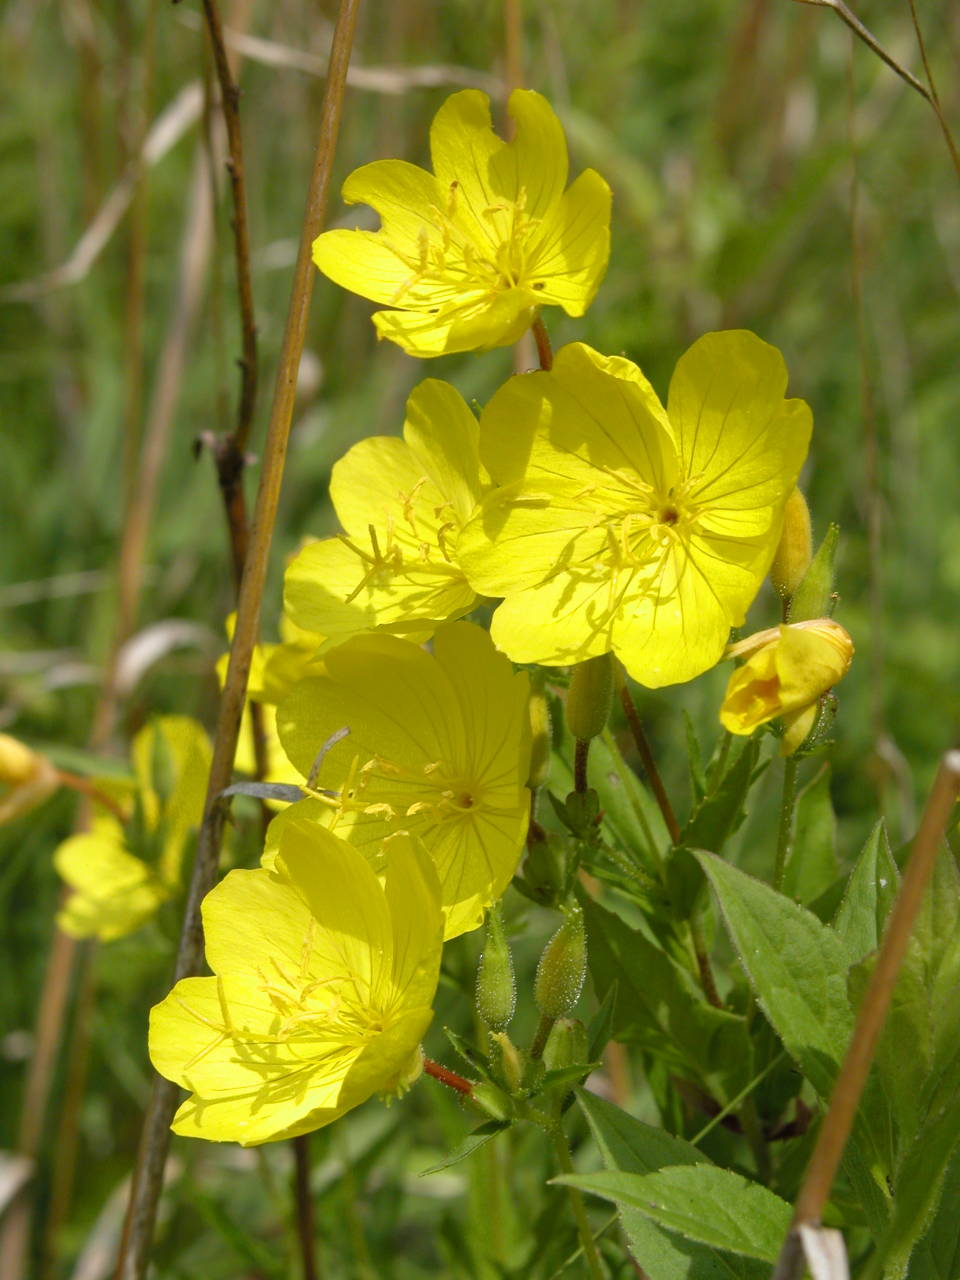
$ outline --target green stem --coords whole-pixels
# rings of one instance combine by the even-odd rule
[[[771,1172],[771,1164],[770,1155],[760,1122],[755,1099],[751,1092],[744,1100],[739,1114],[744,1133],[753,1155],[759,1180],[765,1185],[769,1183]]]
[[[709,957],[706,940],[696,908],[688,921],[702,987],[709,1003],[716,1008],[723,1008],[723,1003],[719,996]]]
[[[784,763],[784,775],[775,864],[772,883],[775,890],[780,892],[784,881],[787,858],[789,854],[796,798],[796,786],[798,762],[794,756],[789,756]]]
[[[575,1187],[567,1187],[570,1204],[576,1222],[579,1237],[590,1276],[597,1280],[605,1280],[605,1273],[586,1211],[582,1195]],[[563,1174],[572,1174],[574,1170],[569,1146],[563,1128],[558,1124],[553,1130],[551,1135],[558,1166]]]
[[[709,789],[711,794],[715,793],[719,788],[723,780],[733,740],[733,735],[729,730],[725,730],[719,753],[714,770],[712,784]]]
[[[539,1060],[542,1056],[552,1028],[556,1020],[544,1014],[540,1019],[530,1051],[531,1060]]]
[[[584,794],[588,790],[587,769],[590,741],[586,739],[577,739],[575,746],[574,773],[574,788],[577,793]]]

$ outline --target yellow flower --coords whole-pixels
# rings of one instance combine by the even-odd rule
[[[852,640],[844,628],[830,619],[824,618],[771,628],[729,647],[726,657],[748,659],[730,677],[720,715],[723,726],[734,734],[749,735],[759,726],[779,717],[784,721],[785,733],[781,741],[781,755],[790,755],[802,744],[815,724],[821,696],[836,684],[849,670],[854,652]]]
[[[420,384],[409,397],[403,437],[374,437],[359,442],[334,466],[329,492],[345,533],[334,538],[308,543],[288,567],[285,578],[284,610],[298,626],[325,633],[336,644],[350,635],[376,629],[407,632],[418,640],[427,639],[439,623],[465,614],[477,600],[456,559],[454,548],[461,529],[477,507],[484,478],[480,468],[477,420],[457,391],[449,384],[431,379]]]
[[[254,743],[251,704],[259,704],[266,759],[266,772],[261,781],[268,783],[287,784],[299,783],[300,777],[290,764],[280,744],[276,729],[275,706],[299,680],[322,673],[324,669],[321,653],[325,643],[325,637],[296,628],[284,614],[280,617],[281,643],[260,643],[254,647],[248,679],[246,699],[238,738],[234,764],[235,771],[253,778],[259,773]],[[222,688],[229,663],[229,653],[223,653],[217,663],[217,675]],[[231,612],[226,621],[227,635],[232,639],[237,615]],[[283,802],[270,800],[265,803],[275,809],[282,807]]]
[[[552,370],[514,377],[494,396],[481,420],[481,458],[499,489],[493,491],[461,536],[457,554],[476,591],[506,598],[493,617],[491,632],[497,645],[516,661],[571,665],[612,650],[640,684],[655,687],[692,679],[720,659],[731,627],[740,625],[766,574],[779,540],[783,510],[807,451],[811,427],[810,408],[800,400],[785,400],[786,370],[780,353],[747,331],[706,334],[677,362],[665,411],[640,369],[624,358],[603,356],[581,343],[562,348]]]
[[[314,260],[321,271],[343,287],[395,310],[377,311],[372,318],[380,337],[394,341],[411,355],[424,357],[511,344],[530,326],[540,305],[561,305],[570,316],[583,316],[605,272],[609,251],[610,190],[595,171],[585,170],[567,190],[568,160],[563,129],[546,100],[531,90],[515,90],[507,107],[515,125],[515,138],[507,144],[493,133],[487,95],[469,89],[448,97],[432,123],[430,141],[434,174],[401,160],[378,160],[353,172],[343,186],[344,201],[369,204],[382,216],[380,231],[332,230],[314,241]]]
[[[529,684],[526,674],[515,674],[506,658],[496,652],[486,631],[462,621],[438,629],[432,655],[409,641],[386,635],[357,636],[327,654],[327,677],[302,682],[278,710],[279,736],[290,758],[308,780],[322,746],[345,727],[350,733],[329,747],[316,771],[315,785],[340,796],[335,808],[327,806],[334,829],[376,863],[384,837],[402,829],[421,838],[438,870],[447,938],[480,926],[485,909],[502,894],[514,874],[525,840],[529,814],[529,793],[525,785],[530,765]],[[320,809],[319,801],[302,802]]]
[[[5,734],[0,734],[0,823],[4,823],[35,808],[57,789],[60,784],[58,772],[52,763],[43,756],[38,754],[17,739]]]
[[[110,813],[95,816],[89,832],[68,838],[56,849],[54,860],[57,871],[74,892],[70,894],[56,921],[63,931],[77,938],[94,937],[106,942],[126,935],[139,928],[178,887],[183,853],[188,836],[202,816],[212,752],[202,726],[186,716],[160,717],[135,736],[131,751],[135,777],[133,800],[127,799],[130,816],[126,824]]]
[[[307,1132],[329,1123],[374,1094],[396,1092],[413,1082],[421,1068],[420,1042],[431,1020],[442,944],[439,888],[432,863],[413,838],[397,835],[383,848],[382,883],[361,853],[314,823],[286,823],[274,869],[234,870],[203,900],[203,919],[207,960],[215,976],[183,979],[150,1015],[150,1054],[157,1071],[191,1091],[174,1118],[173,1131],[187,1136],[252,1145]]]

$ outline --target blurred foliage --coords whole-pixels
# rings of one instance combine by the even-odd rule
[[[592,164],[610,181],[615,194],[611,270],[584,322],[549,317],[553,345],[575,338],[637,360],[662,394],[677,355],[705,329],[746,326],[783,349],[795,393],[813,406],[816,427],[806,481],[816,534],[841,524],[838,619],[853,633],[859,654],[840,694],[832,777],[840,865],[848,868],[880,811],[906,839],[940,751],[955,737],[960,711],[955,617],[960,586],[956,348],[960,255],[960,190],[930,106],[852,38],[830,12],[787,2],[688,0],[654,6],[607,0],[589,7],[561,0],[525,14],[525,81],[551,98],[569,131],[573,172]],[[83,750],[116,606],[116,551],[121,527],[129,222],[124,220],[80,282],[0,307],[0,728],[36,744]],[[39,277],[67,259],[122,174],[139,110],[153,120],[188,83],[211,75],[196,6],[77,0],[54,8],[13,0],[0,16],[0,62],[7,100],[0,122],[0,256],[5,284]],[[518,1181],[499,1206],[484,1206],[476,1166],[505,1158],[498,1146],[427,1180],[416,1176],[459,1142],[465,1126],[456,1102],[422,1086],[395,1109],[370,1105],[314,1142],[318,1227],[329,1275],[534,1275],[524,1227],[549,1165],[536,1133],[513,1165]],[[115,755],[151,711],[212,715],[217,690],[213,670],[232,593],[219,495],[209,457],[193,458],[196,435],[229,428],[235,408],[239,351],[228,189],[217,167],[215,237],[162,470],[136,627],[179,619],[198,624],[185,647],[170,647],[140,674],[124,701]],[[512,369],[511,351],[417,363],[375,340],[367,303],[318,280],[265,608],[265,631],[274,630],[283,563],[304,535],[333,528],[326,488],[331,464],[360,436],[400,431],[405,396],[421,376],[444,376],[481,404]],[[84,1173],[63,1247],[72,1256],[129,1168],[148,1084],[143,1038],[147,1004],[164,993],[175,933],[173,918],[96,954],[91,1080],[80,1127]],[[257,452],[267,415],[323,85],[315,74],[247,59],[241,74],[262,385],[252,449]],[[288,1151],[253,1153],[177,1144],[178,1188],[161,1231],[158,1276],[286,1275]],[[14,1144],[21,1079],[59,891],[48,854],[71,829],[73,802],[63,797],[0,834],[0,910],[6,923],[0,1001],[0,1145]],[[453,65],[482,76],[502,71],[503,17],[499,3],[397,1],[365,8],[355,63],[371,66]],[[177,285],[185,205],[196,155],[205,155],[201,122],[146,173],[145,372],[141,422],[157,389]],[[379,155],[426,161],[426,132],[450,85],[384,94],[357,87],[348,94],[336,177]],[[725,674],[716,672],[685,688],[647,694],[641,706],[670,791],[688,794],[684,710],[709,756]],[[251,3],[249,32],[298,53],[325,54],[334,5]],[[956,118],[960,14],[942,0],[919,4],[947,117]],[[885,46],[920,74],[909,9],[868,0],[857,11]],[[769,830],[777,783],[769,770],[734,846],[747,870],[769,864],[752,833]],[[449,982],[470,992],[477,944],[467,937],[449,955]],[[463,1004],[442,989],[432,1052],[444,1053],[439,1029]],[[516,959],[529,980],[538,949],[524,924]],[[759,599],[753,621],[766,626],[777,610],[772,591]],[[476,1238],[463,1223],[495,1220],[500,1239]],[[653,1096],[635,1104],[653,1119]]]

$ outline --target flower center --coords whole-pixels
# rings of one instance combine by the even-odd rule
[[[421,228],[418,245],[418,258],[412,258],[393,245],[394,250],[409,266],[411,273],[391,299],[392,306],[402,304],[407,295],[421,287],[434,292],[426,301],[435,302],[437,288],[478,291],[488,295],[516,287],[542,289],[545,282],[531,279],[535,245],[542,220],[526,214],[527,195],[522,187],[516,200],[503,199],[481,210],[476,220],[463,212],[458,182],[452,182],[446,207],[433,206],[430,210],[431,223]]]
[[[357,812],[378,816],[398,828],[404,826],[403,819],[425,814],[435,822],[472,820],[472,816],[484,808],[483,791],[475,779],[463,776],[441,761],[427,763],[419,769],[402,766],[378,754],[361,766],[356,757],[337,803],[340,813]]]

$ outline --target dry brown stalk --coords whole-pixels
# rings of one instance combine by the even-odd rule
[[[176,980],[203,971],[203,944],[199,904],[215,881],[226,810],[221,795],[230,782],[253,649],[256,642],[268,554],[276,516],[295,399],[297,372],[303,348],[313,284],[311,245],[323,226],[347,75],[360,0],[341,0],[321,113],[319,139],[310,184],[266,442],[249,549],[238,602],[237,619],[221,700],[206,802],[174,976]],[[142,1280],[146,1272],[178,1091],[176,1084],[156,1076],[145,1122],[116,1274],[118,1280]]]
[[[960,791],[960,751],[952,750],[944,754],[916,835],[898,896],[890,915],[849,1046],[842,1065],[795,1206],[792,1225],[773,1275],[773,1280],[799,1280],[805,1266],[799,1227],[818,1226],[853,1124],[915,920],[944,839],[944,835]]]

